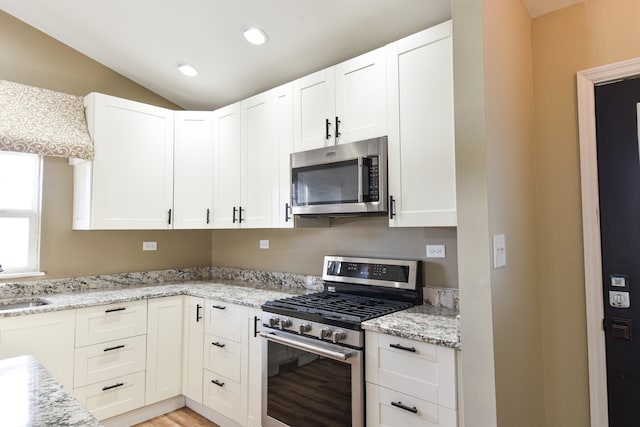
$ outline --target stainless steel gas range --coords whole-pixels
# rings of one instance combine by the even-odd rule
[[[364,427],[364,357],[365,341],[361,323],[365,321],[422,303],[421,262],[417,261],[326,256],[323,265],[324,291],[266,302],[262,307],[263,367],[263,403],[262,426],[267,427]]]

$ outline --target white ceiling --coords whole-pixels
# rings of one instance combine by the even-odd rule
[[[133,0],[63,0],[0,0],[0,8],[110,68],[186,109],[211,109],[223,106],[381,46],[387,43],[449,19],[451,15],[450,0]],[[523,0],[531,16],[584,0]],[[260,47],[250,45],[242,38],[241,31],[247,25],[257,25],[268,33],[269,43]],[[188,62],[201,73],[195,78],[184,77],[176,69],[177,62]]]

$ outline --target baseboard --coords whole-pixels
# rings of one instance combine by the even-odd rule
[[[122,414],[100,421],[104,427],[127,427],[150,419],[164,414],[180,408],[184,407],[186,403],[184,395],[181,395],[159,402]]]
[[[222,427],[242,427],[241,425],[234,421],[209,408],[190,399],[186,397],[186,406],[201,415]]]

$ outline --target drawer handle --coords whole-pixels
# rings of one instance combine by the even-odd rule
[[[404,405],[400,402],[393,402],[392,400],[391,404],[392,406],[411,412],[415,414],[419,411],[417,409],[414,405],[414,407],[409,407],[405,405]]]
[[[225,310],[226,308],[226,306],[212,305],[212,308],[221,310]]]
[[[126,310],[126,307],[122,307],[118,308],[110,309],[105,310],[105,313],[108,313],[122,311]]]
[[[106,386],[102,388],[102,391],[106,391],[112,389],[120,387],[124,385],[124,383],[118,383],[110,386]]]
[[[408,347],[398,344],[390,344],[390,347],[398,349],[415,353],[416,352],[416,348],[414,347]]]
[[[215,346],[221,348],[223,348],[227,345],[222,343],[216,342],[212,342],[211,344]]]
[[[106,348],[102,351],[106,352],[123,348],[126,346],[124,345],[119,345],[112,347]]]
[[[220,382],[217,380],[212,380],[211,382],[216,385],[220,387],[223,387],[225,383],[224,382]]]

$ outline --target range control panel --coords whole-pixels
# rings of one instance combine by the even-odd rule
[[[414,288],[415,284],[418,265],[418,261],[343,257],[333,256],[326,256],[324,260],[323,276],[323,280],[328,281],[348,283],[355,283],[373,285]]]

